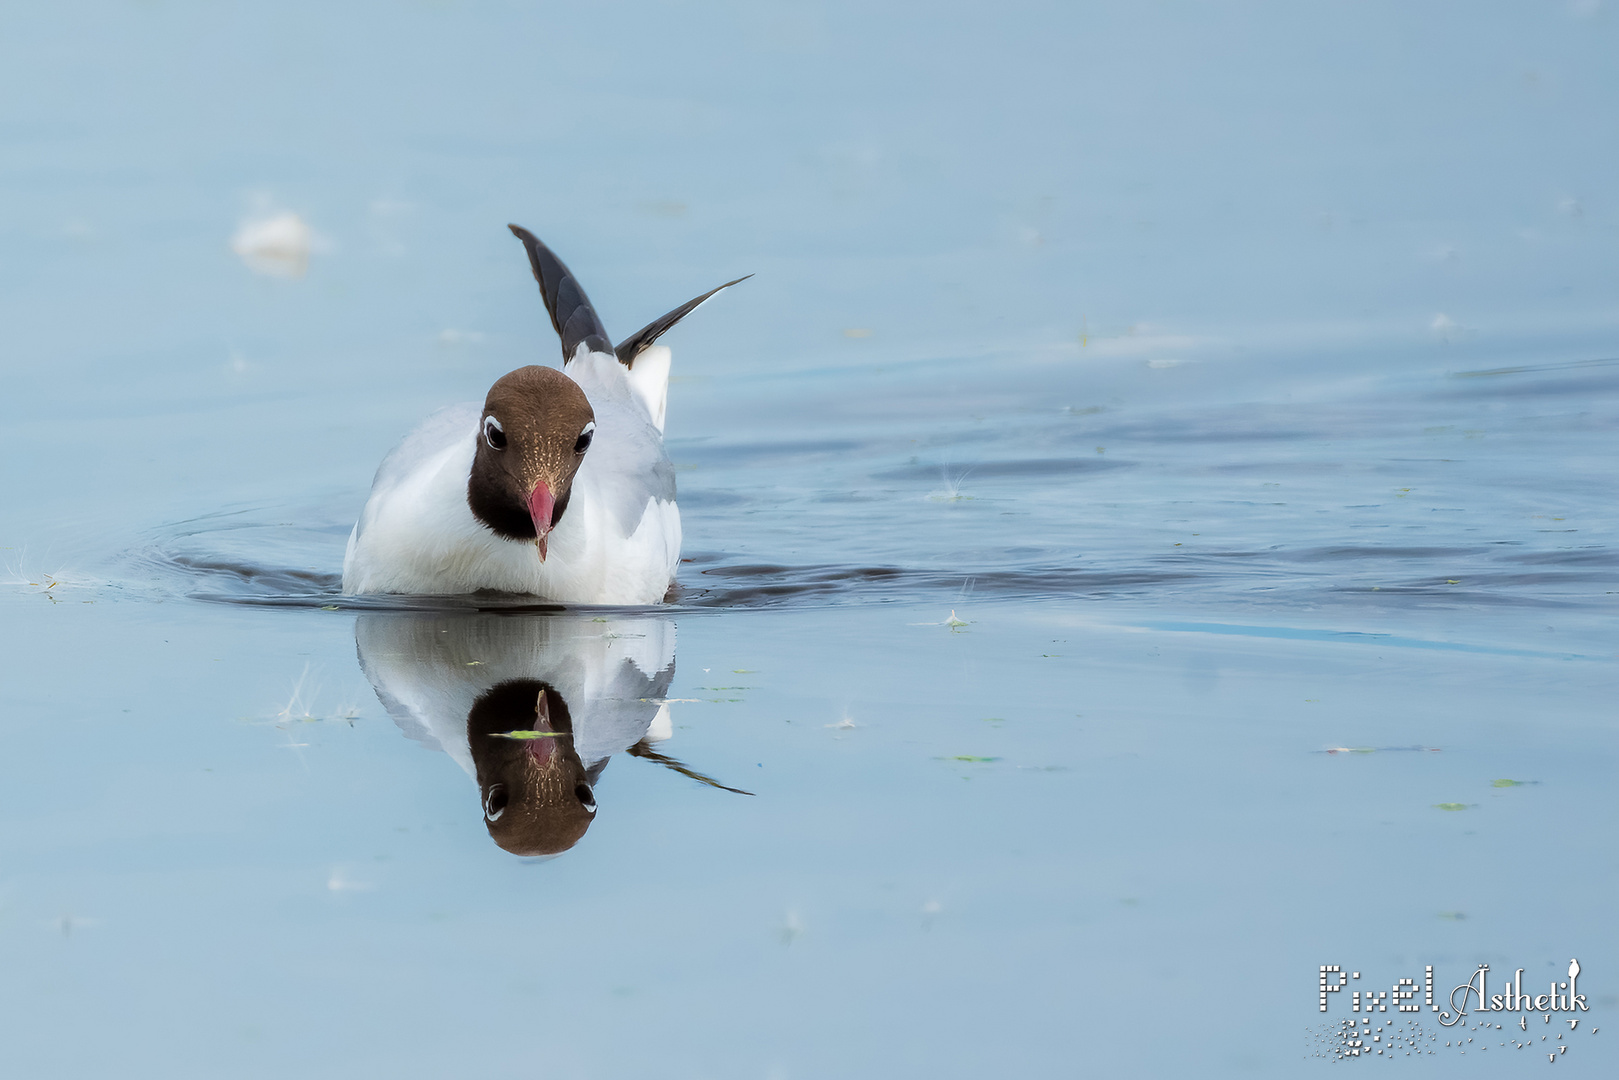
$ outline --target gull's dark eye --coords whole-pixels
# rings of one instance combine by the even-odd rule
[[[591,788],[587,784],[579,783],[575,789],[575,795],[587,811],[593,814],[596,810],[596,805]]]
[[[502,426],[495,416],[491,415],[484,418],[483,431],[485,440],[492,449],[499,450],[505,449],[507,442]]]
[[[595,425],[593,421],[587,424],[575,442],[574,453],[583,455],[588,449],[592,442]]]
[[[484,800],[484,811],[486,820],[490,822],[497,821],[503,814],[508,803],[508,796],[505,786],[500,783],[492,786],[486,794]]]

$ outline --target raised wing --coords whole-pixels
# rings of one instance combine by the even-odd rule
[[[662,316],[619,344],[615,350],[619,361],[628,367],[633,366],[636,356],[687,315],[719,292],[749,278],[751,274],[726,283],[699,296]]]
[[[507,227],[524,245],[534,274],[553,325],[561,340],[564,364],[572,360],[579,345],[583,344],[592,352],[612,353],[612,347],[605,328],[577,280],[556,255],[533,234],[521,226],[511,224]]]

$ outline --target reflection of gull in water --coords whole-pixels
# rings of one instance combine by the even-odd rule
[[[675,624],[667,618],[644,616],[606,620],[564,615],[390,612],[361,614],[355,625],[360,664],[384,706],[407,736],[454,759],[478,783],[486,826],[498,845],[518,855],[549,855],[569,849],[583,836],[596,812],[594,786],[612,754],[625,751],[655,760],[703,782],[722,787],[650,748],[673,732],[665,697],[674,674]]]

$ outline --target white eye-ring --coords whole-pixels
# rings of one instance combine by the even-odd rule
[[[502,425],[493,415],[485,416],[483,427],[483,433],[485,441],[492,449],[503,450],[507,444]]]
[[[576,442],[574,449],[576,454],[582,454],[586,452],[591,444],[596,424],[591,420],[584,427]]]

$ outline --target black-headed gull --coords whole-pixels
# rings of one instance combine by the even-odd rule
[[[568,268],[530,232],[514,224],[509,228],[523,243],[563,350],[563,370],[529,365],[497,379],[481,408],[473,402],[440,410],[410,434],[383,461],[347,547],[343,577],[344,594],[461,594],[485,589],[534,595],[566,603],[641,605],[663,602],[674,581],[682,541],[674,473],[662,443],[671,352],[655,340],[710,297],[745,278],[723,284],[652,322],[614,349],[595,310]]]
[[[355,633],[360,665],[384,707],[406,735],[431,749],[443,750],[476,782],[486,828],[499,847],[520,855],[555,854],[572,846],[584,835],[597,811],[594,789],[611,756],[624,751],[644,755],[651,744],[670,738],[673,731],[666,695],[675,671],[675,625],[668,619],[641,615],[598,621],[569,616],[519,617],[481,613],[437,614],[367,611],[356,620]]]
[[[497,845],[519,855],[554,855],[576,844],[597,815],[596,788],[610,757],[621,752],[652,761],[711,787],[744,795],[654,749],[674,734],[667,695],[675,670],[676,627],[671,619],[638,612],[594,619],[570,615],[524,616],[484,613],[363,612],[355,622],[355,637],[360,664],[381,702],[403,733],[430,749],[444,750],[476,782],[486,828]]]

